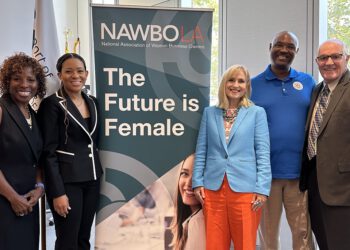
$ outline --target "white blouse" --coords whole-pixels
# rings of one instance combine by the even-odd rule
[[[187,220],[186,219],[182,225],[185,226],[185,223],[188,223],[188,235],[186,243],[184,250],[204,250],[206,249],[205,230],[205,226],[204,217],[202,209],[193,215],[191,215]]]

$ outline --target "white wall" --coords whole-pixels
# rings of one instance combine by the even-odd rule
[[[70,52],[73,52],[74,41],[79,37],[80,39],[79,53],[86,61],[87,65],[90,69],[89,77],[86,84],[90,84],[94,78],[94,73],[93,69],[94,67],[91,56],[92,56],[92,27],[90,21],[90,4],[91,0],[53,0],[59,43],[61,55],[65,52],[65,31],[70,30],[71,32],[68,38]],[[166,1],[162,0],[120,0],[117,2],[121,5],[126,5],[130,4],[137,5],[152,6],[163,7],[177,7],[180,1],[176,0],[170,0]],[[94,85],[91,89],[94,95]]]
[[[118,3],[122,5],[139,5],[150,6],[154,6],[161,7],[159,6],[168,7],[178,7],[178,0],[118,0]]]
[[[60,48],[61,53],[64,53],[65,45],[65,32],[70,29],[70,33],[68,37],[69,51],[73,52],[74,43],[78,36],[81,40],[80,47],[80,52],[83,57],[89,56],[90,52],[90,34],[89,11],[89,0],[53,0],[57,29],[58,36]]]
[[[319,42],[325,39],[326,35],[317,25],[312,25],[321,19],[321,26],[326,27],[326,0],[296,0],[292,1],[266,0],[262,1],[258,0],[219,0],[223,14],[221,21],[223,26],[221,42],[222,51],[221,56],[222,70],[235,63],[245,64],[254,75],[262,71],[269,62],[269,53],[268,49],[270,41],[275,33],[282,30],[290,30],[296,33],[300,40],[300,50],[293,65],[297,69],[318,75],[314,60]],[[17,51],[22,51],[31,54],[34,4],[34,0],[0,0],[0,29],[4,35],[0,41],[0,61]],[[70,49],[73,49],[74,41],[78,35],[81,39],[80,52],[87,61],[88,65],[92,66],[90,62],[91,46],[92,37],[90,33],[89,8],[89,0],[53,0],[59,41],[60,51],[64,53],[64,32],[68,27],[72,32],[69,41]],[[170,0],[161,4],[174,7],[181,1],[177,0]],[[143,0],[147,4],[152,5],[163,1],[157,0],[147,1]],[[136,2],[129,0],[119,0],[124,4]],[[322,16],[318,16],[321,9]],[[15,17],[15,21],[10,22]]]
[[[315,5],[320,0],[295,0],[291,1],[271,0],[247,0],[243,1],[237,0],[222,0],[222,8],[223,12],[222,21],[223,26],[222,37],[222,46],[223,52],[222,56],[223,70],[233,64],[243,64],[247,66],[253,76],[263,71],[270,61],[269,54],[269,44],[274,35],[279,31],[288,30],[293,32],[299,37],[300,45],[300,49],[293,65],[296,69],[312,73],[314,65],[313,63],[314,53],[314,44],[318,44],[318,40],[315,36],[317,31],[314,26],[315,10]]]
[[[69,52],[73,52],[74,43],[79,36],[80,42],[78,52],[86,61],[88,68],[91,68],[90,51],[90,47],[92,39],[91,37],[89,15],[89,4],[90,0],[53,0],[55,15],[58,37],[58,41],[60,49],[60,54],[65,53],[65,32],[70,31],[68,38],[68,44]],[[90,84],[91,80],[91,74],[87,80],[87,84]]]
[[[4,0],[0,0],[0,28],[1,32],[0,47],[0,63],[7,57],[12,55],[16,52],[24,52],[31,55],[32,46],[34,15],[34,0],[10,0],[12,1]]]

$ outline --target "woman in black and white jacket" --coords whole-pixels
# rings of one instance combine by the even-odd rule
[[[48,199],[54,217],[57,240],[56,238],[55,249],[90,249],[89,237],[94,216],[97,208],[99,195],[99,180],[102,173],[102,169],[97,150],[97,143],[99,126],[96,99],[82,92],[88,73],[84,59],[76,53],[65,54],[59,58],[56,65],[61,84],[61,88],[55,93],[42,101],[38,113],[39,119],[44,141],[44,147],[42,155]]]

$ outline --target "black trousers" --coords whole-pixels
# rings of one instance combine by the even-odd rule
[[[324,203],[321,199],[318,187],[316,165],[316,161],[314,158],[310,163],[311,170],[310,171],[308,181],[308,199],[312,230],[315,236],[320,249],[321,250],[350,250],[350,235],[349,231],[350,225],[350,206],[330,206]]]
[[[90,182],[73,183],[65,184],[65,190],[68,197],[71,209],[66,218],[59,215],[53,210],[53,201],[49,199],[49,204],[51,208],[55,224],[56,235],[55,250],[90,250],[90,242],[89,242],[92,224],[97,208],[100,189],[100,185],[99,181],[88,181]]]

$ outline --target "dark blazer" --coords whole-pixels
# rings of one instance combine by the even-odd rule
[[[317,153],[316,162],[318,185],[320,196],[323,202],[328,205],[339,206],[350,206],[350,72],[347,70],[332,93],[331,98],[324,116],[319,132],[317,143]],[[307,182],[310,169],[309,162],[307,158],[307,141],[312,114],[318,96],[323,86],[323,81],[315,89],[312,96],[306,127],[306,136],[304,145],[302,167],[300,181],[300,189],[303,191],[307,189]]]
[[[32,120],[32,129],[30,129],[23,115],[17,106],[12,100],[9,95],[5,95],[0,99],[0,103],[3,113],[0,128],[0,169],[11,186],[20,194],[24,194],[33,189],[36,182],[36,168],[42,148],[42,139],[35,117],[34,111],[30,108]]]
[[[65,194],[64,183],[84,182],[98,179],[102,173],[102,169],[98,154],[97,144],[99,127],[96,98],[82,93],[83,97],[87,104],[90,112],[91,126],[89,126],[67,94],[62,90],[55,93],[42,101],[38,113],[39,123],[42,131],[44,142],[44,147],[42,156],[42,160],[44,167],[45,181],[49,198],[54,198]]]

